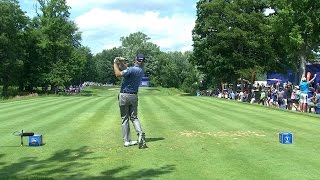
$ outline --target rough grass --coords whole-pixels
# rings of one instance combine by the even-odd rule
[[[125,148],[122,143],[117,96],[118,88],[112,88],[93,87],[85,90],[88,96],[58,96],[36,97],[11,101],[1,101],[0,106],[0,179],[129,179],[317,179],[320,175],[318,167],[320,167],[319,142],[318,144],[320,120],[319,116],[288,112],[265,107],[206,97],[180,96],[181,92],[173,89],[149,88],[141,89],[139,100],[139,116],[147,136],[148,149],[139,150],[136,146]],[[34,132],[43,135],[44,146],[38,147],[20,146],[20,137],[12,135],[12,132],[21,130]],[[295,137],[292,145],[286,145],[278,143],[278,134],[282,131],[291,131]],[[28,144],[28,139],[24,137],[24,143]]]

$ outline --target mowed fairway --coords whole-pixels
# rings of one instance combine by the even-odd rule
[[[94,96],[60,96],[36,97],[27,99],[4,101],[0,102],[0,179],[18,178],[25,179],[157,179],[300,179],[318,179],[320,175],[319,169],[320,165],[319,141],[320,117],[315,115],[307,115],[268,108],[260,106],[208,97],[181,96],[164,89],[141,89],[139,100],[139,116],[144,130],[147,136],[148,149],[140,149],[136,146],[124,148],[121,137],[121,128],[117,98],[118,89],[101,89],[92,89]],[[45,145],[38,147],[20,146],[20,136],[12,136],[13,132],[22,130],[42,134]],[[280,131],[292,132],[294,136],[293,144],[279,144],[278,134]],[[28,144],[28,138],[24,137],[24,144]],[[132,137],[136,137],[132,128]]]

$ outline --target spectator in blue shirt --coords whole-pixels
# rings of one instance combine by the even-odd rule
[[[301,81],[299,85],[300,91],[300,108],[301,112],[306,112],[307,110],[307,104],[309,88],[310,83],[314,81],[317,75],[316,73],[313,78],[309,81],[307,81],[305,77],[303,76],[305,75],[302,76]]]

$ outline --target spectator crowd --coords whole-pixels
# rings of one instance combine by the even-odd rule
[[[304,112],[315,113],[320,114],[320,87],[319,83],[310,83],[308,90],[307,99],[304,107],[303,105],[303,101],[301,98],[302,93],[301,93],[299,84],[295,86],[290,82],[286,82],[282,83],[278,82],[270,85],[258,84],[255,86],[247,86],[242,90],[235,91],[231,88],[220,90],[221,89],[199,91],[197,96],[212,96],[232,100],[236,100],[241,102],[254,103],[261,105],[295,111]]]

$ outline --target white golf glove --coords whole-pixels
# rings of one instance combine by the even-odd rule
[[[114,63],[117,64],[119,63],[119,57],[117,57],[114,59]]]
[[[119,57],[119,62],[121,62],[125,61],[125,58],[123,57]]]
[[[118,64],[120,61],[125,61],[125,58],[123,57],[117,57],[114,59],[114,63]]]

